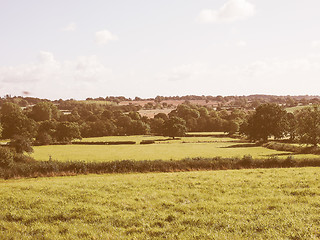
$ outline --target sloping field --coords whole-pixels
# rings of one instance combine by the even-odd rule
[[[320,185],[319,168],[296,168],[294,169],[274,169],[238,170],[199,172],[101,175],[11,180],[0,180],[0,239],[165,239],[320,239]]]
[[[172,140],[149,145],[138,145],[140,144],[130,145],[103,146],[93,145],[62,145],[40,146],[34,147],[34,153],[31,155],[37,160],[48,160],[49,158],[60,161],[75,161],[80,160],[90,162],[114,161],[115,160],[172,160],[170,159],[179,160],[186,158],[192,158],[199,157],[206,158],[219,157],[228,158],[237,157],[241,158],[245,155],[250,155],[254,158],[267,158],[276,156],[280,158],[286,158],[294,153],[269,149],[249,143],[239,141],[231,138],[209,137],[185,137],[180,140]],[[121,141],[126,140],[137,141],[137,143],[145,138],[142,136],[131,136],[127,137],[109,137],[99,138],[102,141],[115,140],[117,139]],[[319,158],[319,156],[310,154],[297,154],[293,156],[298,159],[303,158]],[[88,140],[90,141],[98,140],[98,138],[93,139]]]

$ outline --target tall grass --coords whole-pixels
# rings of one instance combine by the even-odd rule
[[[94,175],[67,177],[9,180],[0,180],[0,239],[128,239],[277,239],[296,239],[307,240],[320,238],[319,210],[320,206],[320,185],[318,168],[296,168],[294,169],[268,169],[166,173]]]

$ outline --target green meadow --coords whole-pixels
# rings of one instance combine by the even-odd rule
[[[0,180],[0,239],[320,239],[320,181],[319,168],[294,168],[292,169],[263,169],[196,172],[129,174],[97,175],[11,180]]]
[[[107,141],[136,141],[135,145],[61,145],[39,146],[34,147],[34,152],[32,155],[36,160],[43,161],[50,159],[61,161],[77,161],[96,162],[120,160],[172,160],[170,159],[179,160],[186,158],[194,158],[198,157],[205,158],[220,157],[224,158],[241,157],[245,155],[250,155],[254,158],[268,158],[273,157],[286,158],[289,156],[293,156],[298,159],[307,158],[318,158],[318,155],[306,154],[294,154],[290,152],[278,151],[258,146],[235,139],[226,137],[183,137],[178,140],[159,141],[154,144],[140,145],[140,141],[145,140],[166,139],[160,136],[120,136],[118,137],[107,137],[83,139],[82,142]]]

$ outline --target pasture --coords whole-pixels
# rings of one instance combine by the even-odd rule
[[[319,168],[295,168],[293,169],[267,169],[166,173],[97,175],[13,180],[0,180],[0,239],[165,239],[320,239],[320,187]]]
[[[290,152],[278,151],[265,148],[261,146],[255,146],[255,144],[244,142],[236,139],[225,137],[183,137],[178,140],[161,141],[150,145],[140,145],[139,142],[145,140],[166,139],[164,137],[154,136],[122,136],[116,137],[91,138],[82,140],[83,142],[88,141],[136,141],[137,144],[131,145],[61,145],[39,146],[34,147],[34,152],[32,155],[36,160],[43,161],[50,159],[61,161],[75,161],[98,162],[120,160],[172,160],[180,160],[186,158],[194,158],[198,157],[207,158],[220,157],[225,158],[242,157],[245,155],[250,155],[254,158],[268,158],[273,157],[286,158],[289,156],[293,156],[298,159],[305,158],[317,158],[320,156],[309,154],[294,154]]]
[[[163,113],[167,115],[173,110],[175,109],[170,108],[166,108],[164,109],[147,109],[139,110],[138,112],[141,116],[145,116],[149,118],[153,118],[156,114],[161,113]]]

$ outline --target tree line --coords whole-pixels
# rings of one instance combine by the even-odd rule
[[[41,101],[32,106],[23,109],[17,104],[10,102],[3,103],[0,112],[0,134],[3,139],[14,139],[18,136],[33,140],[37,144],[50,144],[56,142],[67,142],[85,137],[96,137],[118,135],[134,135],[153,134],[174,137],[183,136],[187,132],[225,132],[231,135],[240,134],[254,141],[266,141],[271,137],[276,139],[287,138],[291,140],[315,145],[320,142],[320,111],[318,107],[308,107],[294,113],[289,113],[282,107],[276,104],[268,103],[260,105],[253,111],[247,111],[239,109],[228,110],[215,110],[211,107],[183,104],[179,105],[167,115],[163,113],[159,113],[152,118],[148,118],[139,114],[137,106],[132,105],[124,106],[91,104],[73,101],[66,101],[58,105],[48,101]]]

